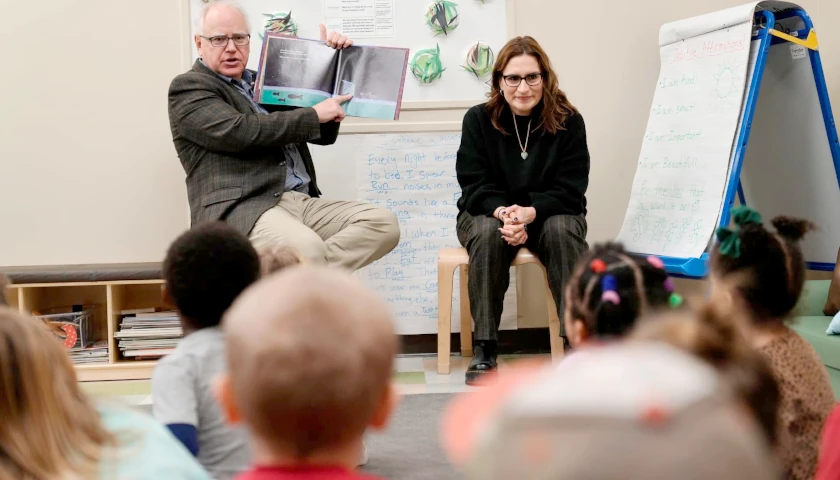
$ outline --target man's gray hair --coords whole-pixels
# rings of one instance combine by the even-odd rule
[[[196,21],[195,29],[196,35],[204,35],[204,20],[206,16],[210,11],[218,6],[225,5],[233,7],[239,11],[244,18],[249,34],[251,30],[251,26],[248,14],[242,5],[237,0],[210,0],[205,2],[205,4],[202,9],[199,16]]]

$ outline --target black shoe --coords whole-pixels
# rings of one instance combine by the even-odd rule
[[[496,342],[492,341],[477,341],[474,347],[474,356],[466,372],[466,385],[474,385],[487,376],[493,374],[497,371],[497,353]]]

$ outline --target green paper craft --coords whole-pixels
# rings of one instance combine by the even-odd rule
[[[466,56],[466,64],[461,66],[467,71],[473,74],[476,78],[480,78],[489,74],[493,69],[495,58],[494,52],[489,45],[478,42],[470,48]]]
[[[435,2],[428,7],[426,14],[426,24],[435,32],[435,36],[442,34],[447,35],[458,27],[459,23],[459,18],[456,3],[446,0]]]
[[[445,68],[442,65],[440,58],[440,49],[438,44],[435,49],[423,49],[416,52],[409,64],[409,68],[413,76],[422,84],[430,84],[440,79]]]
[[[290,36],[297,37],[298,29],[296,22],[292,19],[291,12],[278,11],[270,14],[262,14],[267,17],[264,22],[264,31],[272,33],[284,33]],[[260,37],[264,39],[264,33],[260,33]]]

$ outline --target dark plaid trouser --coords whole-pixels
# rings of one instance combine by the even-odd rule
[[[468,286],[470,308],[475,324],[474,340],[497,340],[505,293],[510,281],[510,266],[519,248],[508,245],[502,238],[498,230],[503,223],[492,217],[471,215],[463,211],[457,219],[457,233],[459,241],[468,251],[470,256]],[[563,295],[564,288],[579,257],[588,247],[586,240],[587,224],[584,215],[575,216],[558,215],[547,218],[541,225],[528,225],[528,239],[524,245],[536,255],[546,267],[549,286],[561,320],[561,334],[565,335],[563,317],[564,306]]]

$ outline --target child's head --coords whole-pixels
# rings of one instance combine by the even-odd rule
[[[232,227],[222,222],[213,222],[199,225],[178,237],[169,248],[163,266],[163,274],[165,282],[165,294],[170,302],[178,309],[186,326],[195,329],[217,326],[225,312],[240,293],[260,277],[260,262],[257,254],[247,238]]]
[[[775,446],[778,440],[778,413],[780,398],[779,386],[770,367],[761,354],[750,346],[731,313],[724,311],[713,302],[698,310],[687,310],[658,314],[639,322],[632,335],[632,339],[663,342],[693,354],[714,366],[729,383],[735,392],[750,409],[761,426],[769,443]]]
[[[291,266],[303,263],[303,258],[299,252],[291,246],[285,245],[272,245],[258,249],[261,267],[262,277],[274,273]]]
[[[738,480],[745,479],[778,479],[777,468],[758,424],[718,372],[709,364],[688,353],[660,342],[627,341],[611,343],[578,357],[573,365],[560,365],[538,371],[512,371],[519,379],[500,377],[499,383],[458,397],[444,414],[443,445],[452,460],[463,465],[468,479],[564,480],[595,479],[601,480],[695,478]]]
[[[815,228],[813,224],[805,220],[783,217],[777,217],[772,220],[775,232],[765,229],[757,212],[745,207],[738,207],[732,211],[736,230],[720,228],[717,233],[719,244],[713,253],[711,264],[711,280],[713,290],[717,292],[727,291],[736,295],[755,322],[778,322],[784,319],[796,305],[804,283],[805,267],[799,241],[807,231]]]
[[[104,448],[116,442],[102,425],[98,413],[86,396],[80,391],[74,369],[67,353],[40,321],[22,315],[8,307],[0,307],[0,417],[2,424],[0,431],[0,478],[97,478]]]
[[[253,442],[285,462],[302,463],[323,458],[343,449],[355,448],[367,428],[383,428],[386,423],[394,400],[391,380],[393,357],[398,352],[390,311],[382,301],[346,272],[323,267],[297,266],[265,278],[246,291],[225,315],[223,326],[225,334],[229,376],[220,381],[217,393],[230,421],[247,423]],[[356,453],[349,457],[349,467],[355,466]]]
[[[620,244],[609,243],[595,246],[580,259],[566,288],[564,320],[566,324],[566,331],[572,345],[576,346],[590,338],[603,339],[622,337],[632,328],[638,317],[648,310],[681,303],[681,297],[673,292],[673,286],[664,269],[661,261],[656,257],[637,257],[627,254]]]

